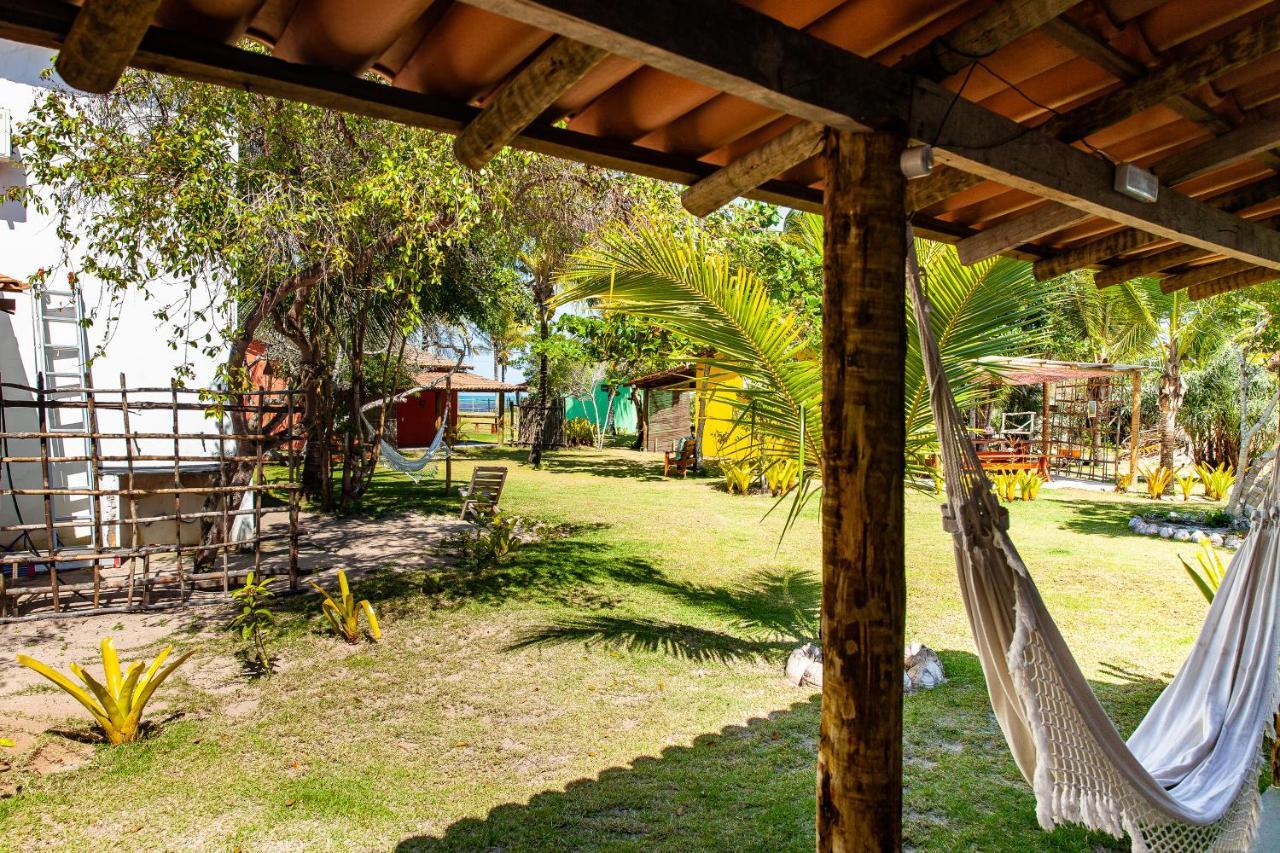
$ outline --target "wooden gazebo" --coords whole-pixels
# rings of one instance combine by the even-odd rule
[[[1038,386],[1042,395],[1039,412],[1023,413],[1031,416],[1000,440],[1022,449],[1010,452],[984,446],[977,448],[984,467],[1000,468],[1000,457],[1005,454],[1035,459],[1044,475],[1060,474],[1085,479],[1114,481],[1126,463],[1130,486],[1136,485],[1139,454],[1142,441],[1141,416],[1141,375],[1150,368],[1141,365],[1097,362],[1079,362],[1021,357],[994,357],[981,360],[992,371],[993,383],[1008,386]],[[974,441],[985,442],[980,436]]]
[[[901,664],[904,639],[903,464],[904,262],[908,222],[921,234],[954,242],[966,262],[1006,251],[1034,260],[1041,278],[1092,265],[1103,285],[1143,273],[1165,276],[1164,287],[1202,298],[1276,277],[1280,265],[1279,198],[1280,3],[1235,0],[416,0],[87,0],[84,5],[0,0],[0,36],[61,49],[57,68],[69,85],[107,91],[127,65],[457,134],[456,155],[475,168],[509,145],[691,185],[683,198],[689,211],[704,215],[742,194],[825,214],[823,588],[824,688],[818,766],[818,844],[821,849],[892,849],[901,845]],[[268,50],[245,50],[244,38]]]

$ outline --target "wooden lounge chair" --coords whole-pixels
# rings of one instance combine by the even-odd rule
[[[670,476],[673,468],[679,473],[681,477],[685,477],[690,468],[696,469],[696,442],[693,436],[689,436],[680,443],[675,444],[672,449],[664,452],[664,476]]]
[[[476,519],[482,514],[491,514],[497,510],[508,472],[506,466],[475,466],[469,486],[459,488],[463,501],[460,518],[466,520],[469,516]]]

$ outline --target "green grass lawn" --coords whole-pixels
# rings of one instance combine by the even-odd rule
[[[654,458],[617,450],[555,451],[536,472],[517,450],[485,449],[455,460],[453,478],[464,481],[476,460],[513,466],[503,504],[508,513],[564,527],[564,534],[525,549],[508,565],[479,572],[416,568],[363,580],[355,591],[374,600],[386,632],[382,643],[347,648],[322,630],[314,595],[282,601],[279,674],[214,690],[190,671],[164,688],[179,715],[138,745],[98,749],[91,763],[73,772],[30,779],[18,796],[0,801],[0,843],[9,849],[424,850],[812,850],[818,696],[780,678],[785,655],[811,632],[820,571],[815,506],[779,545],[782,512],[765,518],[770,498],[728,496],[712,479],[664,480]],[[1015,771],[988,705],[934,498],[912,493],[907,496],[908,636],[941,651],[950,680],[943,688],[906,698],[906,844],[928,850],[1084,850],[1121,843],[1069,828],[1046,834],[1035,825],[1033,794]],[[1013,534],[1075,654],[1120,728],[1128,733],[1173,674],[1192,642],[1206,606],[1176,560],[1191,547],[1132,536],[1125,522],[1146,501],[1103,493],[1045,490],[1039,501],[1011,506]],[[419,484],[381,471],[365,505],[374,518],[410,511],[457,513],[438,481]],[[188,666],[195,671],[228,666],[237,644],[230,632],[216,631]]]

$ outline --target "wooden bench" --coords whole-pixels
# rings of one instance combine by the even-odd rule
[[[1036,454],[1021,450],[1012,451],[977,451],[978,460],[984,471],[1002,471],[1033,470],[1037,472],[1047,481],[1051,480],[1048,456],[1041,454]]]
[[[676,445],[670,450],[664,452],[664,476],[671,476],[671,471],[674,467],[681,477],[685,477],[688,470],[692,468],[696,469],[696,441],[692,435],[683,440],[683,445]]]
[[[460,488],[460,494],[464,498],[459,518],[466,520],[470,517],[477,518],[482,514],[491,514],[497,511],[508,471],[506,466],[477,466],[473,470],[470,485]]]

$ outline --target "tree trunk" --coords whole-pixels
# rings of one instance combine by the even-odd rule
[[[540,282],[536,287],[539,318],[539,337],[544,346],[539,355],[539,384],[534,416],[535,420],[528,461],[531,466],[538,467],[541,463],[545,439],[544,435],[547,411],[550,403],[548,394],[549,366],[545,345],[549,337],[549,320],[547,302],[549,295],[543,297],[544,287]]]
[[[905,434],[903,370],[906,350],[904,282],[906,245],[905,182],[898,163],[904,139],[885,133],[857,134],[828,128],[826,135],[826,164],[823,328],[823,582],[822,595],[823,687],[817,781],[817,847],[819,851],[893,851],[901,848],[903,659],[905,636],[905,598],[903,511]]]
[[[1177,337],[1174,333],[1166,346],[1158,396],[1159,408],[1158,430],[1160,452],[1159,465],[1170,469],[1174,468],[1174,457],[1177,444],[1177,418],[1184,396],[1180,374],[1180,361]]]
[[[636,439],[631,446],[631,450],[644,450],[647,428],[647,407],[643,396],[635,387],[631,387],[629,397],[636,413],[637,423]]]

